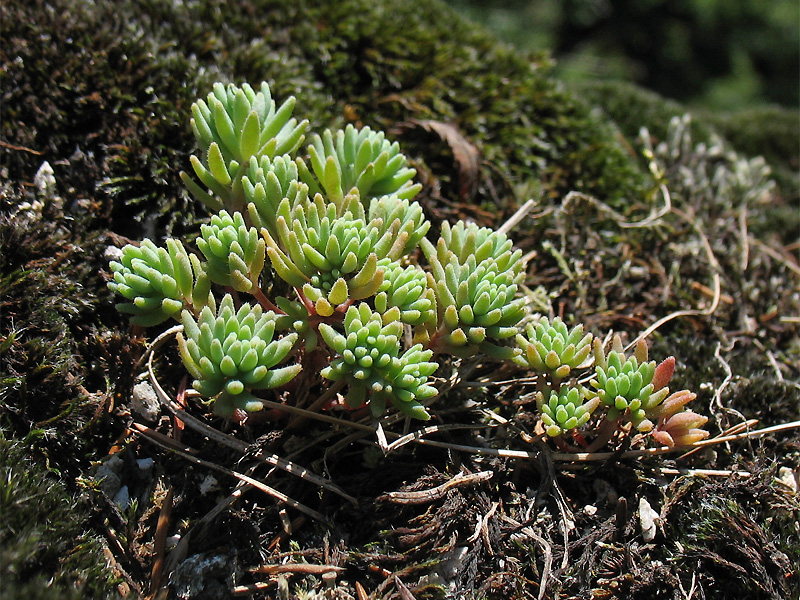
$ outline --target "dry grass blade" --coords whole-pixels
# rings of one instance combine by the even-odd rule
[[[238,479],[242,482],[246,483],[272,497],[281,503],[286,504],[329,526],[332,525],[328,519],[320,513],[308,507],[273,488],[251,477],[212,462],[201,459],[185,451],[177,449],[171,446],[163,444],[155,438],[148,438],[154,443],[174,452],[178,454],[188,461],[198,465],[206,467]]]
[[[170,486],[163,501],[157,522],[156,532],[154,540],[154,550],[156,557],[154,561],[151,573],[151,586],[150,590],[151,596],[153,598],[162,586],[162,581],[164,573],[164,560],[167,535],[170,522],[174,491]]]
[[[771,434],[794,429],[800,429],[800,421],[795,421],[758,430],[754,430],[739,434],[722,436],[700,441],[690,445],[684,446],[650,448],[620,452],[614,451],[605,452],[561,453],[548,452],[553,461],[560,462],[582,462],[605,461],[616,457],[620,459],[631,458],[681,452],[685,453],[696,449],[731,441]],[[495,456],[503,458],[528,459],[538,459],[542,452],[480,447],[436,441],[423,438],[418,438],[411,441],[421,444],[480,455]]]
[[[479,425],[451,424],[453,425],[437,425],[425,427],[400,437],[388,445],[387,449],[387,453],[391,452],[411,442],[421,439],[423,436],[442,431],[461,429],[475,429],[482,428],[485,426]]]
[[[538,202],[532,199],[528,199],[497,231],[506,235],[523,220],[528,213],[536,206]]]
[[[208,425],[186,411],[166,393],[154,373],[152,362],[153,353],[149,352],[147,364],[149,379],[162,404],[188,426],[212,440],[245,454],[252,450],[248,444],[234,437],[224,433]],[[273,454],[267,454],[259,450],[252,454],[254,458],[270,465],[278,468],[328,490],[344,498],[355,505],[357,501],[335,484],[304,467]],[[171,335],[177,333],[178,329],[173,327]],[[163,337],[159,336],[153,345]]]

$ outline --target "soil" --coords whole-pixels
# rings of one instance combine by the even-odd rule
[[[753,139],[713,142],[719,130],[711,119],[691,125],[686,153],[655,180],[649,171],[642,141],[627,132],[649,127],[654,145],[667,140],[668,122],[684,108],[628,88],[618,90],[631,110],[625,115],[601,94],[579,96],[548,76],[546,56],[520,56],[437,4],[273,2],[122,2],[116,7],[64,0],[2,4],[2,66],[0,352],[3,366],[0,396],[0,570],[4,598],[496,598],[800,598],[800,433],[800,213],[797,151],[773,162],[778,184],[762,174]],[[432,409],[434,429],[386,453],[369,418],[360,427],[270,413],[239,423],[218,419],[182,392],[187,381],[174,343],[166,343],[153,358],[153,376],[175,403],[138,408],[134,388],[146,375],[147,346],[162,330],[131,328],[108,290],[108,247],[147,237],[180,236],[190,240],[208,214],[182,191],[179,174],[193,151],[188,106],[217,80],[257,82],[268,78],[276,96],[292,93],[317,130],[352,122],[384,129],[404,147],[425,186],[418,199],[434,224],[463,217],[497,228],[530,196],[538,204],[509,235],[528,257],[526,285],[539,311],[563,316],[602,336],[614,331],[629,341],[659,322],[648,338],[652,358],[676,357],[675,385],[695,391],[694,410],[709,416],[710,435],[775,428],[689,451],[637,456],[637,442],[592,456],[569,456],[536,436],[529,372],[496,362],[445,360],[436,377],[443,394]],[[396,418],[382,424],[388,443],[423,426]],[[339,420],[356,423],[358,415],[332,411]],[[272,454],[298,466],[277,469]],[[305,390],[311,399],[325,391],[316,383]],[[331,482],[310,481],[303,468]],[[781,113],[790,132],[798,120]]]

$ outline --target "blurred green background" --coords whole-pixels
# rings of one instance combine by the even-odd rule
[[[732,111],[772,104],[791,108],[800,106],[800,1],[791,0],[447,0],[452,7],[472,20],[485,25],[501,39],[527,51],[548,51],[555,58],[555,74],[565,81],[618,80],[630,81],[697,109]]]

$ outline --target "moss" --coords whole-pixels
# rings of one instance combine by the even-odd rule
[[[4,589],[3,597],[36,599],[55,598],[108,598],[117,597],[115,586],[117,582],[106,570],[101,540],[84,530],[88,514],[85,501],[67,491],[54,475],[32,460],[31,454],[36,453],[36,435],[29,436],[24,442],[8,441],[0,431],[0,533],[0,571]]]
[[[130,340],[108,330],[119,328],[123,321],[110,306],[111,298],[98,268],[104,248],[103,239],[86,228],[93,218],[81,210],[65,215],[58,201],[46,201],[42,213],[18,211],[23,201],[35,201],[35,197],[6,186],[2,193],[4,215],[0,220],[0,266],[3,274],[0,278],[0,357],[3,363],[3,376],[0,382],[0,426],[15,437],[23,437],[35,429],[46,429],[51,437],[47,456],[55,467],[77,477],[96,453],[96,444],[109,436],[108,424],[92,425],[101,406],[111,399],[110,392],[117,376],[129,381],[133,374],[121,372],[108,363],[129,352]]]
[[[697,585],[702,586],[707,598],[735,597],[753,599],[786,597],[791,587],[797,585],[798,575],[792,567],[798,558],[792,511],[796,506],[768,491],[774,471],[762,465],[762,475],[754,475],[747,481],[718,483],[694,479],[677,482],[674,498],[662,515],[671,544],[670,559],[676,563],[685,581],[695,574]],[[772,496],[772,502],[764,503],[765,496]]]
[[[609,128],[547,76],[548,62],[542,57],[527,56],[502,45],[439,4],[373,3],[356,0],[341,3],[303,2],[291,5],[265,0],[228,7],[227,3],[121,3],[93,8],[67,0],[46,6],[28,2],[4,8],[6,50],[4,80],[6,117],[3,134],[8,143],[42,153],[38,155],[3,148],[13,178],[30,176],[43,158],[56,165],[78,150],[88,158],[86,174],[57,169],[56,175],[80,194],[95,195],[98,187],[111,202],[107,209],[120,231],[133,237],[149,232],[145,213],[156,214],[158,231],[187,228],[194,206],[183,196],[176,174],[187,165],[192,141],[186,121],[188,105],[215,79],[245,81],[270,80],[276,96],[299,95],[298,109],[319,129],[352,119],[392,130],[399,124],[428,118],[456,124],[491,165],[482,175],[501,179],[493,187],[520,188],[522,195],[541,191],[554,199],[575,188],[611,201],[633,193],[642,185],[636,166]],[[431,139],[415,134],[404,140],[420,162],[430,152]],[[461,198],[444,174],[445,194],[455,200],[489,202],[491,198]],[[10,28],[10,23],[26,23],[22,29]]]
[[[682,116],[687,112],[687,108],[678,102],[663,97],[656,93],[624,81],[604,81],[589,80],[570,84],[570,88],[588,103],[600,109],[608,119],[615,123],[624,137],[632,144],[639,137],[641,128],[645,126],[654,138],[660,140],[665,139],[669,122],[673,117]],[[692,124],[692,136],[697,142],[709,140],[713,130],[701,120],[695,119]]]

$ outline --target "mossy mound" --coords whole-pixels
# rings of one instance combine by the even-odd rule
[[[121,572],[134,593],[147,591],[158,511],[168,486],[175,494],[172,533],[184,534],[222,498],[197,492],[208,472],[132,436],[128,404],[145,338],[117,313],[107,289],[105,247],[144,237],[192,235],[207,213],[184,193],[179,175],[195,146],[188,123],[190,104],[218,82],[269,82],[276,98],[297,95],[297,109],[317,130],[351,123],[379,128],[401,143],[424,185],[420,199],[431,220],[466,216],[484,225],[498,225],[530,196],[540,201],[536,213],[511,235],[531,255],[527,281],[544,309],[571,315],[600,332],[612,328],[633,335],[676,309],[695,311],[668,323],[654,336],[653,351],[679,355],[678,377],[718,411],[720,426],[736,423],[736,411],[770,425],[789,420],[798,403],[798,268],[791,247],[796,218],[796,149],[789,141],[796,122],[784,112],[693,120],[685,158],[666,165],[662,180],[653,179],[637,135],[646,126],[656,144],[668,138],[671,118],[685,113],[681,106],[634,88],[600,84],[576,92],[550,77],[547,57],[519,54],[439,4],[426,2],[222,2],[37,0],[0,5],[2,221],[0,426],[9,442],[0,442],[3,468],[13,475],[2,517],[6,523],[45,521],[20,500],[56,478],[50,530],[2,529],[14,589],[34,597],[51,597],[78,580],[84,597],[109,597]],[[642,545],[634,518],[596,500],[601,479],[632,500],[660,488],[642,463],[624,463],[557,476],[573,510],[594,502],[599,512],[576,515],[582,537],[563,538],[556,495],[547,500],[548,464],[502,459],[482,460],[421,446],[384,458],[371,447],[344,446],[331,457],[319,446],[301,457],[361,499],[355,510],[286,475],[269,483],[327,513],[335,526],[299,525],[291,546],[310,562],[338,561],[348,569],[346,579],[386,594],[395,583],[384,568],[412,586],[416,599],[459,593],[498,598],[535,596],[542,581],[550,593],[581,595],[626,589],[636,598],[674,593],[691,582],[691,570],[719,555],[723,560],[703,582],[706,597],[720,597],[712,584],[735,572],[748,598],[786,592],[799,580],[783,562],[798,534],[789,530],[774,550],[775,566],[759,553],[761,585],[741,574],[748,556],[721,543],[721,536],[755,521],[765,536],[798,507],[772,486],[773,466],[783,466],[799,453],[796,438],[786,434],[717,456],[694,457],[700,466],[765,471],[768,475],[723,492],[709,485],[703,520],[683,528],[696,498],[678,483],[663,493],[677,526],[664,529],[659,552]],[[251,492],[224,516],[192,533],[191,555],[236,556],[232,563],[254,566],[287,541],[274,505]],[[91,485],[94,510],[77,501],[79,486],[119,438],[131,472],[134,458],[155,457],[157,477],[133,479],[130,493],[139,503],[129,521]],[[437,487],[458,472],[457,459],[472,470],[493,469],[493,482],[452,490],[429,504],[400,507],[374,502],[384,491]],[[469,399],[513,418],[509,430],[525,425],[519,387],[453,391],[454,403]],[[243,428],[233,432],[282,455],[330,431],[311,426],[301,434]],[[188,431],[184,442],[201,449],[201,458],[237,469],[241,458]],[[660,182],[672,189],[673,208],[650,226],[629,227],[665,206]],[[778,176],[779,194],[760,179],[756,155],[765,154]],[[721,179],[747,174],[740,187],[690,181],[714,169]],[[53,185],[33,179],[46,160],[55,172]],[[747,513],[753,497],[772,503],[775,512]],[[448,433],[449,442],[475,444],[473,431]],[[503,379],[495,365],[479,365],[474,375]],[[719,153],[705,152],[715,132],[727,139]],[[100,545],[117,571],[97,569]],[[630,550],[639,562],[633,571],[616,557]],[[176,358],[173,351],[163,359],[162,374]],[[33,538],[48,540],[49,549],[31,546]],[[718,280],[717,308],[708,312]],[[320,587],[319,578],[307,577],[304,585]],[[31,480],[13,474],[22,464]],[[763,125],[783,124],[769,135]],[[476,414],[458,409],[465,422]]]

